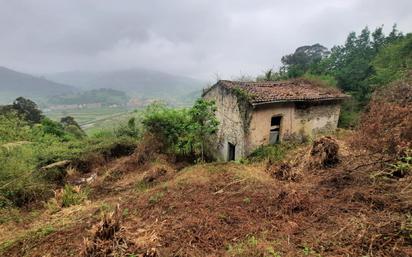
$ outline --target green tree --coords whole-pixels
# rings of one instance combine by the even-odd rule
[[[215,113],[217,109],[214,101],[209,101],[202,99],[198,99],[190,110],[189,113],[191,122],[190,126],[192,131],[193,136],[197,139],[195,146],[199,146],[200,152],[201,160],[204,161],[205,150],[205,146],[212,135],[216,133],[218,128],[219,123],[216,118]]]
[[[328,56],[330,52],[329,52],[327,48],[319,44],[315,44],[313,45],[308,45],[297,48],[293,54],[286,55],[281,58],[281,61],[283,65],[280,72],[284,71],[289,78],[299,77],[306,73],[310,68],[320,62],[324,57]]]
[[[71,125],[75,126],[79,128],[81,127],[79,125],[72,116],[65,116],[60,119],[60,122],[63,126],[64,127]]]
[[[12,106],[12,110],[13,109],[23,118],[32,124],[36,123],[40,123],[41,121],[44,117],[42,113],[38,108],[35,102],[34,102],[29,99],[23,98],[24,97],[19,97],[13,102]]]
[[[389,41],[391,42],[381,49],[371,63],[376,73],[370,78],[370,83],[380,86],[381,85],[385,85],[395,80],[399,79],[404,78],[407,73],[412,69],[412,34],[408,34],[404,37],[398,38],[394,40],[392,39]]]
[[[80,139],[86,136],[86,134],[72,116],[65,116],[60,119],[60,123],[63,127],[65,132],[66,132],[73,135],[74,136],[78,139]]]
[[[316,74],[331,75],[335,77],[338,86],[345,91],[351,93],[357,100],[361,107],[366,105],[373,90],[371,83],[370,78],[374,76],[375,72],[372,62],[382,48],[399,40],[403,37],[402,33],[398,32],[395,24],[389,36],[385,36],[383,32],[383,27],[378,27],[371,33],[367,26],[364,28],[358,36],[354,31],[349,34],[344,45],[334,46],[329,57],[323,59],[311,72]]]

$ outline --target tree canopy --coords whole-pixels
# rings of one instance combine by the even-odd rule
[[[294,53],[283,56],[281,60],[283,65],[276,73],[272,70],[267,71],[263,76],[259,76],[256,80],[279,80],[303,76],[311,78],[317,78],[326,82],[334,84],[348,94],[352,95],[352,99],[344,103],[342,112],[340,125],[345,127],[355,125],[357,119],[357,115],[368,103],[373,91],[377,88],[398,79],[404,78],[407,73],[410,72],[412,65],[412,34],[405,35],[398,30],[394,24],[390,33],[387,36],[383,31],[383,26],[376,28],[372,33],[367,26],[358,35],[354,32],[349,33],[344,44],[333,46],[330,51],[325,47],[319,44],[307,45],[297,48]]]
[[[288,77],[296,77],[301,76],[305,73],[314,65],[322,60],[322,59],[330,54],[329,50],[325,47],[317,43],[313,45],[307,45],[297,48],[293,54],[286,55],[281,58],[281,61],[283,65],[282,69],[285,70]]]

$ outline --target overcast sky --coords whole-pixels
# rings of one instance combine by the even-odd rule
[[[140,67],[203,79],[211,79],[217,74],[224,79],[240,75],[257,75],[268,68],[280,66],[280,57],[291,52],[300,45],[319,43],[329,48],[334,45],[343,43],[348,33],[352,31],[359,31],[367,24],[371,29],[384,24],[386,31],[390,30],[393,23],[397,23],[400,30],[406,32],[412,32],[412,0],[300,0],[208,0],[110,0],[0,0],[0,65],[23,71],[37,74],[71,70],[107,70]]]

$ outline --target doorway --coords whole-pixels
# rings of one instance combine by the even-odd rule
[[[280,139],[280,131],[282,116],[275,116],[271,117],[271,123],[269,140],[269,144],[275,144],[279,143]]]
[[[228,143],[228,161],[234,161],[235,159],[235,145],[231,143]]]

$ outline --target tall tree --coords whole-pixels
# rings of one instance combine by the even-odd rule
[[[30,123],[32,124],[36,123],[40,123],[44,116],[41,111],[41,110],[38,109],[37,104],[29,99],[23,98],[24,97],[19,97],[13,102],[12,106],[12,110],[13,108],[19,115]]]
[[[310,69],[312,65],[314,65],[319,62],[325,57],[329,55],[329,50],[325,47],[319,44],[312,45],[307,45],[297,48],[293,54],[286,55],[282,57],[281,61],[283,65],[282,69],[287,73],[288,77],[297,77],[302,75]]]

